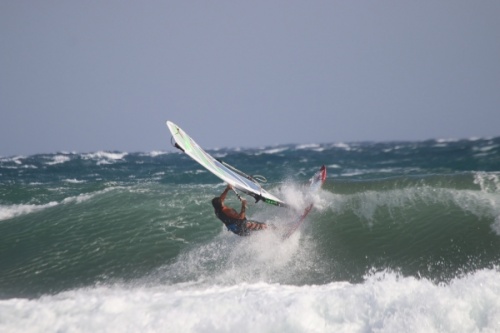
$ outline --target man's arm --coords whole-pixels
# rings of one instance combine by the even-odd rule
[[[246,218],[246,211],[247,201],[243,199],[241,202],[242,203],[241,210],[239,216],[240,214],[240,219],[242,219]]]
[[[230,189],[232,189],[231,185],[228,185],[221,195],[220,194],[220,199],[221,203],[223,203]]]
[[[240,213],[238,213],[235,209],[225,206],[224,205],[223,211],[226,215],[232,218],[236,219],[241,220],[246,218],[246,200],[242,200],[242,205]]]

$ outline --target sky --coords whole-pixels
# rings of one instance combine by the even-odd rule
[[[236,1],[101,1],[17,1],[1,0],[0,8],[0,156],[24,155],[61,152],[123,151],[127,152],[171,150],[170,135],[164,121],[171,120],[185,130],[204,148],[241,147],[260,147],[283,144],[414,140],[500,136],[500,1],[425,0],[421,1]]]

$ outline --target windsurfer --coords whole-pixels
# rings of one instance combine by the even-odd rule
[[[240,236],[248,236],[251,232],[261,230],[267,229],[268,225],[264,223],[247,220],[246,215],[246,209],[247,203],[245,199],[241,200],[242,204],[241,209],[239,213],[233,208],[224,205],[224,201],[226,198],[228,192],[232,189],[231,185],[228,185],[221,195],[212,199],[212,204],[214,208],[216,216],[224,223],[228,230]]]

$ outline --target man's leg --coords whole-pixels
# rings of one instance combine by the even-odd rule
[[[268,228],[268,225],[264,223],[260,222],[252,221],[248,220],[245,222],[245,226],[246,230],[252,231],[263,230]]]

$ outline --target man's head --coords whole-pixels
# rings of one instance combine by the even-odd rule
[[[212,199],[212,204],[215,209],[221,209],[222,207],[222,203],[220,197],[216,197]]]

